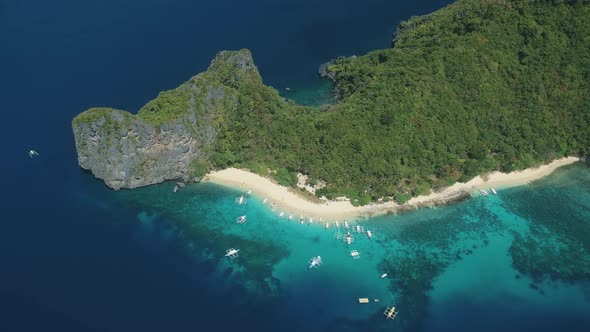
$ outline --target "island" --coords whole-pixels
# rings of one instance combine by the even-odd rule
[[[170,180],[199,181],[209,174],[220,183],[239,185],[246,176],[232,169],[240,169],[274,181],[279,186],[311,188],[314,195],[336,205],[335,200],[346,200],[347,205],[373,207],[376,201],[390,206],[432,204],[453,200],[472,188],[491,185],[479,176],[495,178],[501,171],[530,181],[530,174],[541,176],[558,166],[577,161],[590,152],[590,7],[583,0],[525,1],[498,1],[460,0],[429,15],[411,18],[398,26],[389,49],[377,50],[361,56],[341,57],[321,66],[321,75],[333,81],[337,102],[319,107],[302,106],[284,98],[273,88],[265,85],[248,50],[222,51],[212,61],[209,68],[175,89],[162,92],[135,114],[110,108],[92,108],[74,118],[72,124],[79,164],[113,189],[134,188]],[[539,171],[521,172],[549,163]],[[214,171],[229,169],[222,178]]]

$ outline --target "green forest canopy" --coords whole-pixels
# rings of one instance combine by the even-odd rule
[[[229,128],[233,134],[255,127],[253,139],[222,141],[220,148],[231,157],[214,161],[214,167],[224,167],[234,163],[261,163],[274,169],[283,168],[293,172],[302,172],[330,184],[318,194],[330,197],[345,195],[362,203],[391,195],[400,201],[458,181],[464,181],[484,172],[496,170],[509,171],[526,168],[564,156],[588,154],[590,143],[589,77],[590,73],[590,7],[586,1],[479,1],[461,1],[429,15],[414,18],[399,25],[392,49],[374,51],[364,56],[338,60],[329,67],[343,101],[320,113],[293,106],[288,108],[266,102],[275,99],[274,91],[256,89],[245,102],[248,109],[260,109],[254,118],[236,112],[239,128]]]
[[[590,149],[590,85],[590,1],[541,0],[531,1],[501,0],[462,0],[431,14],[413,18],[399,25],[390,49],[378,50],[362,56],[335,60],[328,68],[340,99],[338,103],[320,109],[300,106],[285,100],[272,88],[264,85],[257,73],[234,79],[231,70],[215,63],[205,74],[238,93],[238,108],[224,108],[215,121],[218,137],[206,160],[195,161],[193,166],[200,173],[210,169],[241,165],[264,175],[271,168],[280,183],[294,185],[296,172],[307,174],[313,181],[322,180],[329,185],[316,193],[328,197],[347,196],[356,204],[365,204],[384,197],[404,202],[411,197],[493,170],[511,171],[531,167],[566,155],[587,155]],[[188,97],[182,87],[162,93],[139,112],[139,116],[155,123],[177,116],[188,106]]]

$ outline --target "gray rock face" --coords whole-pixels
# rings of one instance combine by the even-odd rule
[[[326,78],[332,80],[334,79],[334,73],[328,70],[329,66],[333,64],[335,61],[335,59],[334,59],[320,65],[318,69],[318,75],[322,78]]]
[[[79,164],[84,169],[90,170],[96,177],[104,180],[106,185],[116,190],[123,188],[133,188],[158,183],[169,180],[182,178],[186,181],[196,179],[190,168],[192,161],[205,161],[209,157],[208,152],[216,140],[217,134],[214,123],[218,113],[236,108],[238,100],[236,90],[224,84],[229,78],[234,79],[250,78],[259,79],[259,74],[248,51],[221,52],[212,63],[208,71],[194,77],[177,89],[164,92],[157,98],[148,103],[136,116],[124,111],[102,108],[91,109],[77,116],[72,123]]]
[[[121,111],[114,111],[109,115],[105,115],[90,124],[81,124],[74,127],[74,133],[79,163],[82,168],[90,170],[98,178],[103,179],[108,186],[114,189],[127,188],[134,188],[171,179],[181,178],[186,175],[190,162],[199,154],[199,142],[191,136],[189,128],[180,121],[164,124],[158,128],[151,124],[132,118],[128,121]]]

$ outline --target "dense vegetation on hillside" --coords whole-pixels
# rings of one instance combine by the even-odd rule
[[[532,166],[567,155],[587,155],[590,150],[590,2],[586,0],[547,0],[527,1],[505,0],[463,0],[429,15],[413,18],[398,27],[391,49],[379,50],[363,56],[336,60],[327,68],[341,99],[337,104],[319,109],[299,106],[280,97],[275,90],[264,85],[255,68],[236,71],[235,64],[214,60],[209,70],[192,79],[206,80],[209,88],[219,86],[225,91],[214,102],[221,105],[212,120],[217,131],[216,142],[206,151],[208,158],[193,161],[194,172],[199,174],[211,169],[238,165],[265,175],[270,168],[279,183],[293,186],[297,171],[309,175],[312,181],[323,180],[329,185],[317,193],[328,197],[347,196],[360,205],[384,197],[403,202],[413,196],[493,170],[511,171]],[[165,92],[142,108],[137,116],[156,125],[182,116],[183,112],[200,100],[208,100],[211,91],[194,92],[189,82],[176,89]]]
[[[375,198],[384,195],[414,194],[458,180],[466,180],[477,174],[493,170],[512,171],[571,154],[588,154],[590,145],[590,7],[588,1],[461,1],[430,15],[415,18],[401,24],[395,36],[392,49],[376,51],[361,57],[339,60],[329,68],[335,77],[336,87],[345,101],[336,107],[322,134],[324,142],[321,152],[332,156],[322,170],[312,170],[339,188],[352,184],[359,191],[365,189]]]

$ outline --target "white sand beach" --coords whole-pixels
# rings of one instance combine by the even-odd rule
[[[336,220],[349,219],[372,216],[388,213],[394,213],[398,211],[441,204],[466,196],[481,189],[489,191],[489,188],[503,188],[523,185],[548,175],[557,168],[577,162],[581,158],[573,157],[567,157],[539,167],[508,173],[494,172],[483,176],[479,176],[466,183],[457,183],[438,192],[423,196],[414,197],[403,205],[394,202],[376,203],[360,207],[355,207],[348,201],[334,201],[314,202],[296,190],[282,186],[272,180],[244,170],[234,168],[230,168],[208,174],[205,178],[214,183],[227,186],[246,191],[251,190],[253,194],[262,199],[266,198],[269,205],[273,203],[277,212],[283,211],[287,214],[292,214],[297,218],[301,215],[307,218],[311,217],[317,220],[321,217],[326,222]]]

